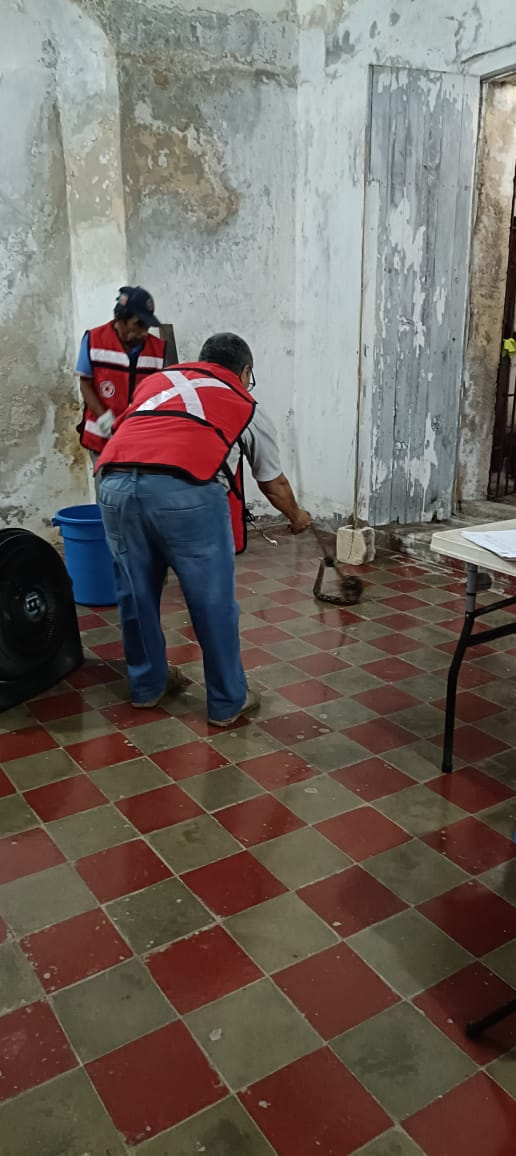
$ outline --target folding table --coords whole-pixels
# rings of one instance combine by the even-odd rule
[[[442,771],[446,773],[452,772],[453,746],[457,682],[462,661],[467,650],[472,647],[516,633],[516,614],[513,622],[473,633],[475,622],[486,615],[516,605],[516,597],[505,598],[477,609],[476,598],[479,589],[489,589],[490,583],[485,572],[499,573],[516,579],[516,563],[502,558],[464,538],[461,530],[437,531],[431,539],[431,550],[444,557],[464,562],[467,570],[465,615],[464,623],[449,670],[447,686],[444,744],[443,748]],[[475,1040],[488,1028],[516,1012],[516,999],[512,999],[483,1018],[469,1023],[466,1028],[466,1035]],[[516,530],[516,518],[499,522],[479,525],[469,528],[481,532]]]
[[[464,623],[448,673],[442,771],[449,774],[453,768],[453,747],[457,682],[461,665],[467,650],[484,643],[488,643],[516,633],[516,614],[513,622],[473,633],[476,621],[494,612],[516,605],[516,596],[493,602],[486,606],[476,607],[476,597],[478,592],[489,588],[490,582],[485,572],[498,573],[514,578],[516,584],[516,562],[501,558],[490,551],[471,542],[462,536],[462,530],[438,531],[432,536],[431,545],[432,551],[444,557],[464,562],[467,570],[465,616]],[[467,528],[479,532],[516,530],[516,518]]]

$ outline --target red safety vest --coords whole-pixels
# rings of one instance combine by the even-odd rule
[[[117,417],[123,413],[131,402],[136,386],[146,377],[161,370],[164,365],[166,342],[148,334],[136,362],[131,362],[117,335],[112,321],[88,332],[89,355],[93,371],[93,385],[96,393],[105,408],[112,410]],[[82,420],[78,428],[81,444],[88,449],[100,453],[104,448],[108,439],[98,431],[96,416],[85,406]]]
[[[227,460],[253,416],[255,403],[236,375],[223,367],[208,363],[193,363],[173,367],[142,381],[136,390],[132,404],[118,420],[97,464],[96,470],[109,465],[128,465],[175,471],[192,482],[205,483],[215,480],[219,472],[224,472],[230,485],[229,500],[236,553],[241,553],[246,547],[246,528],[242,452],[236,468],[230,469]]]

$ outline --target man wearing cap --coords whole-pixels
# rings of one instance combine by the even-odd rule
[[[150,336],[147,330],[160,324],[154,313],[153,297],[141,286],[125,286],[120,289],[115,306],[113,320],[86,332],[82,340],[75,372],[79,374],[81,392],[84,402],[83,418],[78,428],[81,444],[89,450],[94,462],[107,443],[115,420],[128,408],[137,384],[145,377],[162,369],[164,365],[166,343],[158,337]]]

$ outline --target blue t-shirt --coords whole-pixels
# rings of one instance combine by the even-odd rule
[[[80,349],[76,365],[76,373],[85,377],[93,377],[93,369],[89,354],[89,333],[87,330],[82,339]],[[144,346],[142,342],[136,346],[132,347],[128,354],[130,362],[136,361]]]

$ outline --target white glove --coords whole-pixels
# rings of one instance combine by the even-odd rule
[[[97,419],[97,427],[99,432],[102,437],[106,438],[110,437],[115,420],[115,416],[113,412],[108,409]]]

